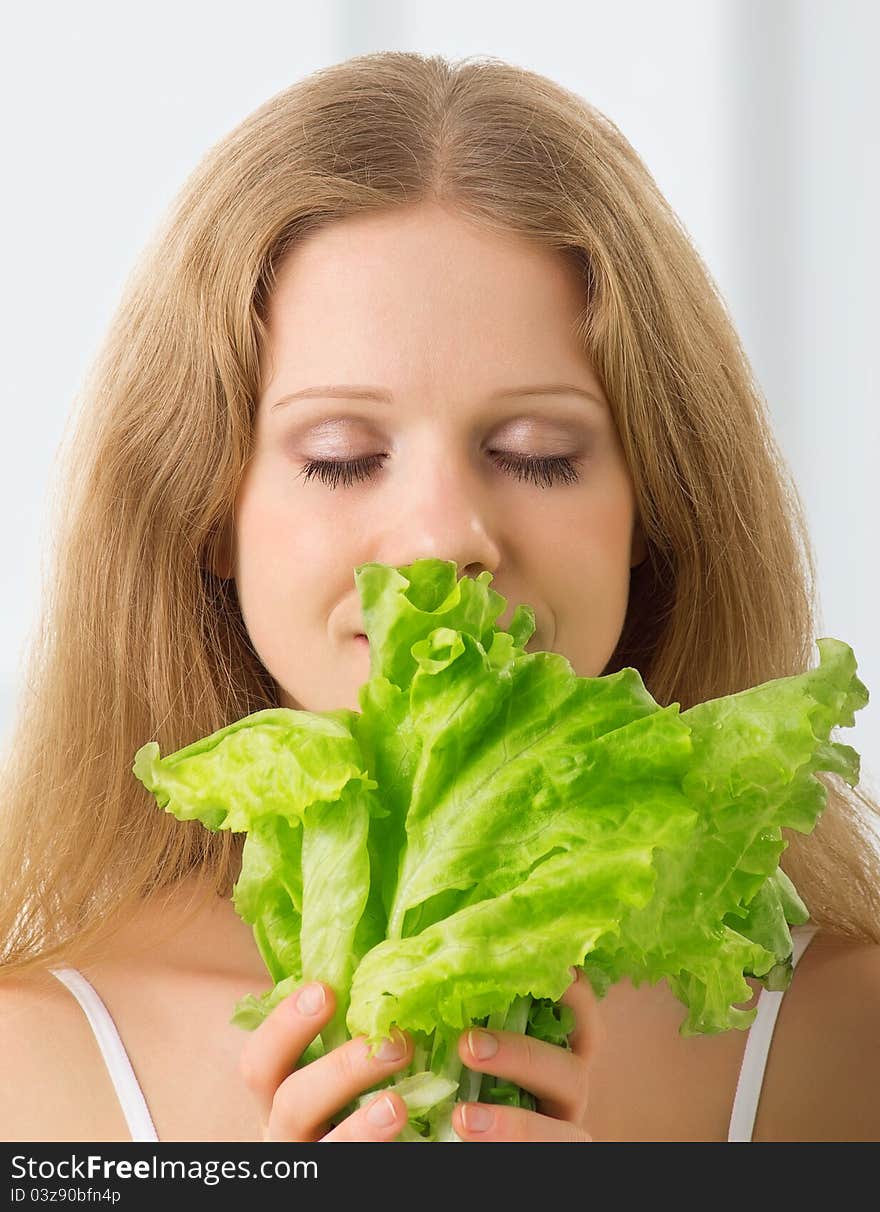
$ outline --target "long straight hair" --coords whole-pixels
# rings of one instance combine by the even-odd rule
[[[79,396],[54,505],[51,563],[4,767],[0,858],[0,971],[7,976],[60,962],[87,963],[111,950],[115,929],[148,897],[170,895],[183,877],[201,873],[203,898],[229,894],[240,867],[243,836],[178,821],[160,810],[131,773],[134,752],[149,738],[171,752],[255,710],[278,705],[277,687],[250,644],[232,583],[215,574],[252,440],[269,301],[281,260],[303,237],[347,217],[432,201],[501,233],[514,233],[557,251],[577,267],[584,285],[579,337],[609,400],[633,479],[649,557],[632,572],[629,607],[619,642],[604,674],[632,664],[659,703],[693,704],[808,669],[814,664],[815,571],[802,505],[775,441],[762,395],[711,275],[644,165],[614,123],[578,96],[541,76],[489,56],[459,60],[387,51],[347,60],[317,72],[271,98],[212,148],[191,175],[133,271]],[[810,836],[788,832],[782,861],[818,925],[845,937],[880,942],[880,861],[872,833],[880,815],[874,796],[823,773],[828,805]]]

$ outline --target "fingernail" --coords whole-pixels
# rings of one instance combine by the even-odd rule
[[[492,1125],[494,1118],[494,1113],[484,1106],[476,1104],[463,1104],[461,1113],[463,1124],[466,1130],[474,1132],[484,1132]]]
[[[494,1035],[481,1029],[471,1029],[468,1033],[468,1047],[472,1055],[479,1060],[485,1060],[490,1058],[498,1052],[498,1041]]]
[[[296,1002],[297,1010],[306,1015],[315,1015],[324,1007],[326,998],[322,984],[308,984],[297,995]]]
[[[366,1112],[366,1118],[371,1124],[381,1127],[386,1127],[393,1123],[397,1116],[396,1108],[391,1100],[386,1094],[375,1098],[369,1105]]]
[[[569,967],[569,973],[573,982],[578,980],[579,975],[579,971],[577,967]]]
[[[395,1036],[384,1041],[376,1054],[377,1059],[384,1061],[396,1061],[402,1059],[406,1052],[406,1043],[402,1036],[396,1034]]]

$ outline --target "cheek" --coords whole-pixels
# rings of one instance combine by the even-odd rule
[[[292,543],[284,542],[285,528],[278,514],[255,488],[242,495],[236,511],[236,578],[239,600],[247,618],[257,608],[265,609],[283,587],[287,562],[296,558]]]
[[[292,491],[275,477],[255,469],[255,473],[243,484],[237,499],[235,513],[235,575],[239,600],[246,625],[256,646],[269,643],[280,618],[285,621],[285,630],[292,620],[305,618],[310,610],[320,606],[320,585],[326,584],[328,573],[339,563],[339,526],[334,524],[333,509],[312,510],[294,504]]]
[[[290,708],[321,712],[342,707],[359,711],[358,688],[368,673],[369,659],[348,641],[341,650],[328,629],[328,622],[340,600],[354,593],[353,567],[357,561],[353,548],[359,541],[349,510],[327,498],[318,509],[301,489],[295,491],[283,475],[270,476],[264,468],[241,486],[235,509],[235,574],[237,591],[245,626],[256,654],[277,685],[279,704]]]
[[[614,491],[598,492],[582,503],[545,555],[553,564],[547,571],[548,596],[551,591],[557,626],[554,648],[567,657],[578,676],[593,677],[599,675],[614,651],[624,623],[629,595],[632,524],[634,517],[633,500],[625,485],[616,482]]]
[[[246,577],[263,578],[286,577],[291,569],[307,577],[310,570],[331,560],[348,530],[342,523],[340,508],[331,500],[321,502],[320,508],[316,508],[307,493],[293,485],[282,460],[281,467],[267,459],[264,464],[252,466],[252,473],[241,486],[235,508],[237,565]]]
[[[534,514],[526,523],[530,532],[530,548],[545,564],[549,573],[568,587],[572,604],[578,599],[577,587],[581,586],[581,593],[610,591],[617,580],[628,579],[635,503],[625,480],[618,475],[596,478],[582,495],[572,494],[570,502],[559,505],[551,517]]]

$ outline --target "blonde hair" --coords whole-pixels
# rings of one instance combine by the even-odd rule
[[[431,200],[502,233],[515,232],[570,257],[582,276],[585,299],[578,333],[611,404],[635,486],[649,557],[633,571],[629,609],[617,649],[604,673],[633,664],[658,702],[688,706],[814,665],[814,568],[801,505],[772,435],[762,396],[710,275],[646,168],[613,123],[577,96],[541,76],[486,56],[451,63],[439,56],[386,52],[357,57],[317,72],[270,99],[209,151],[190,177],[132,275],[78,400],[79,414],[56,501],[54,563],[6,758],[0,862],[0,964],[5,975],[63,962],[84,963],[107,952],[118,925],[148,897],[168,894],[185,877],[201,872],[207,896],[228,896],[239,869],[243,835],[211,832],[163,813],[130,772],[136,749],[152,738],[166,754],[258,709],[278,705],[276,686],[249,643],[232,583],[216,575],[251,444],[270,294],[284,254],[307,234],[349,216]],[[880,943],[880,861],[870,834],[879,806],[862,791],[824,774],[828,804],[812,835],[789,834],[782,862],[818,924],[843,936]]]

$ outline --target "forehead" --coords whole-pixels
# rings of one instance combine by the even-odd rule
[[[291,391],[304,384],[339,381],[387,383],[425,380],[440,375],[490,390],[503,384],[592,373],[575,331],[586,297],[578,267],[562,253],[536,245],[512,233],[496,233],[433,205],[344,219],[312,235],[291,250],[279,268],[268,311],[271,382]]]

